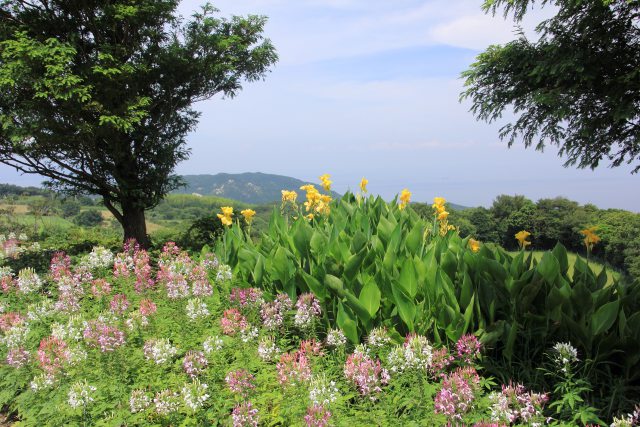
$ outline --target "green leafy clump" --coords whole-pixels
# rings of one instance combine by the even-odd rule
[[[504,379],[514,377],[546,384],[534,369],[544,361],[543,352],[559,340],[572,342],[591,364],[590,379],[601,386],[590,395],[593,401],[625,405],[619,397],[628,395],[626,391],[619,392],[615,401],[611,397],[614,389],[637,388],[640,357],[640,286],[617,281],[608,287],[606,270],[596,276],[586,262],[578,257],[570,278],[566,249],[560,244],[537,261],[524,250],[512,256],[497,245],[485,244],[475,253],[469,246],[469,237],[462,240],[454,230],[441,229],[442,221],[427,222],[410,209],[372,197],[365,199],[348,194],[332,204],[330,215],[317,215],[309,222],[303,208],[288,217],[274,210],[268,230],[256,243],[236,226],[231,227],[219,249],[242,281],[274,292],[285,292],[290,295],[312,291],[326,307],[326,325],[339,327],[353,344],[375,327],[384,326],[402,335],[413,332],[428,335],[437,343],[453,343],[466,333],[477,333],[491,353],[484,366]]]

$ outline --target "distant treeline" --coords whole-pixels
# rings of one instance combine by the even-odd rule
[[[15,196],[47,196],[51,194],[51,191],[44,189],[36,187],[25,187],[9,184],[0,184],[0,197]]]
[[[499,195],[490,208],[479,207],[460,210],[451,209],[450,222],[459,227],[462,236],[470,235],[481,241],[497,243],[510,250],[518,249],[514,236],[518,231],[525,230],[531,232],[532,248],[536,250],[551,250],[558,241],[572,251],[585,254],[583,236],[579,231],[588,227],[597,226],[596,234],[602,239],[593,249],[593,256],[636,278],[640,278],[640,214],[618,209],[600,209],[591,204],[583,205],[565,198],[544,199],[534,202],[521,195]],[[416,203],[411,206],[424,217],[432,218],[432,210],[430,205]]]

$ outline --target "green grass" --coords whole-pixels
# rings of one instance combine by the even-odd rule
[[[576,261],[578,254],[574,253],[568,252],[568,256],[569,268],[568,273],[569,277],[573,276],[574,265]],[[607,269],[607,285],[613,284],[614,280],[618,280],[620,277],[620,273],[614,270]],[[600,274],[605,266],[597,262],[590,260],[589,265],[596,275]],[[533,256],[536,261],[540,261],[540,260],[546,251],[533,251]],[[518,254],[517,250],[508,253],[514,256]]]
[[[37,221],[38,228],[62,228],[64,229],[72,227],[74,224],[70,221],[59,216],[44,216],[36,218],[34,215],[28,214],[18,214],[13,217],[13,221],[14,221],[22,225],[33,227],[35,222]]]

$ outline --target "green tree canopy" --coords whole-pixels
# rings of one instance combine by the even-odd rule
[[[126,238],[134,237],[144,245],[148,244],[144,212],[158,204],[165,194],[181,184],[173,172],[175,165],[189,156],[184,136],[196,126],[199,114],[191,105],[219,93],[232,98],[241,88],[242,82],[261,79],[277,59],[274,46],[262,35],[266,17],[258,16],[219,18],[216,9],[207,4],[189,20],[184,21],[175,13],[179,0],[139,0],[88,1],[56,0],[30,2],[7,0],[0,2],[0,161],[25,173],[37,173],[49,178],[51,187],[68,192],[97,194],[123,227]]]
[[[604,159],[611,161],[611,166],[618,166],[626,162],[635,166],[633,172],[640,171],[640,27],[638,23],[640,0],[542,0],[541,5],[550,4],[558,8],[558,14],[538,25],[539,40],[531,41],[522,34],[515,40],[504,45],[491,45],[463,75],[466,80],[466,89],[461,95],[472,102],[471,110],[478,119],[492,122],[513,111],[515,118],[500,129],[500,137],[508,140],[509,146],[521,139],[527,147],[534,145],[540,151],[548,144],[557,145],[561,156],[566,156],[565,166],[573,165],[594,168]],[[484,11],[495,13],[503,9],[505,17],[512,14],[515,21],[519,23],[534,2],[530,0],[485,0]]]

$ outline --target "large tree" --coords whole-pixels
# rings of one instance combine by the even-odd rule
[[[639,14],[640,0],[541,0],[539,4],[557,7],[557,15],[539,24],[537,28],[539,39],[530,41],[522,32],[517,39],[506,44],[490,46],[464,74],[467,88],[461,96],[472,101],[471,109],[477,118],[490,122],[502,118],[503,112],[516,117],[500,129],[500,137],[508,139],[509,146],[518,141],[541,150],[548,144],[557,145],[561,156],[566,158],[565,166],[572,165],[594,168],[604,159],[610,161],[612,166],[618,166],[626,162],[634,166],[633,172],[640,171],[640,39]],[[511,16],[519,23],[533,4],[534,0],[485,0],[484,11],[495,13],[503,9],[505,17]]]
[[[0,161],[24,173],[35,173],[48,177],[51,187],[68,192],[97,194],[123,227],[125,238],[135,238],[144,245],[148,244],[144,213],[180,184],[179,178],[172,173],[176,164],[189,156],[184,136],[195,127],[199,114],[192,107],[193,103],[210,98],[219,93],[232,98],[241,88],[242,82],[261,79],[277,59],[274,47],[262,34],[266,18],[261,16],[221,18],[215,8],[208,4],[186,21],[176,13],[179,0],[0,0]]]

